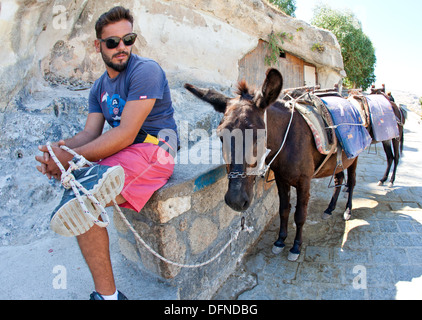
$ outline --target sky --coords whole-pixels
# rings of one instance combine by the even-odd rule
[[[376,78],[376,86],[380,87],[385,83],[387,91],[400,90],[410,92],[422,96],[422,1],[418,0],[306,0],[296,0],[296,17],[309,23],[313,16],[313,10],[316,5],[322,3],[334,9],[351,10],[362,23],[362,30],[370,39],[375,49],[377,60],[375,72]]]

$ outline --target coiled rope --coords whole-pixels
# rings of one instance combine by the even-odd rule
[[[65,169],[56,156],[53,151],[50,143],[48,142],[46,145],[49,152],[51,156],[61,172],[61,183],[65,189],[72,189],[78,201],[81,206],[83,211],[94,223],[100,227],[106,227],[110,224],[110,220],[105,209],[93,195],[77,181],[71,172],[87,165],[92,167],[94,164],[90,162],[83,157],[79,155],[69,148],[65,146],[60,146],[60,148],[68,152],[74,156],[72,160],[68,162],[69,166],[68,170]],[[102,221],[94,217],[91,213],[87,208],[81,196],[80,191],[84,193],[101,211],[101,216],[104,220]]]
[[[95,224],[101,227],[107,227],[109,224],[109,218],[104,208],[94,196],[79,183],[71,173],[73,171],[81,168],[87,165],[91,166],[95,165],[83,157],[67,147],[62,145],[60,148],[72,154],[75,157],[70,161],[68,170],[65,170],[53,151],[50,143],[47,143],[47,147],[50,154],[56,164],[62,172],[61,179],[61,184],[67,189],[72,188],[85,214],[93,220]],[[113,200],[114,207],[125,224],[133,234],[136,240],[141,244],[152,254],[161,260],[172,265],[183,268],[198,268],[209,264],[219,258],[222,254],[239,236],[242,231],[250,233],[254,231],[253,227],[247,226],[243,216],[241,220],[241,225],[233,234],[229,240],[216,255],[202,263],[194,264],[184,264],[172,261],[162,256],[149,246],[140,236],[127,219],[123,213],[115,200]],[[101,215],[105,222],[96,219],[89,211],[86,207],[82,199],[79,191],[81,191],[96,205],[101,209]]]

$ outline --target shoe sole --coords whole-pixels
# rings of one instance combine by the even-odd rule
[[[80,235],[88,231],[94,225],[94,221],[84,213],[80,204],[77,198],[74,198],[61,207],[54,215],[51,220],[50,226],[53,231],[59,234],[67,237]],[[89,190],[102,206],[104,207],[115,199],[122,191],[124,184],[124,172],[123,168],[119,166],[115,166],[108,169],[103,176],[93,188]],[[83,199],[84,203],[87,208],[96,219],[101,215],[101,209],[94,205],[86,195],[82,195],[81,198]]]

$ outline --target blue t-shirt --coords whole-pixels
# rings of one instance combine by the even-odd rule
[[[175,151],[177,148],[178,143],[177,128],[173,115],[174,113],[169,86],[164,72],[156,61],[131,54],[127,68],[116,77],[111,79],[106,72],[96,81],[91,89],[89,97],[89,113],[103,113],[104,117],[111,127],[115,127],[119,125],[122,112],[127,101],[151,99],[156,99],[155,104],[142,126],[143,130],[152,135],[161,137],[167,141]]]

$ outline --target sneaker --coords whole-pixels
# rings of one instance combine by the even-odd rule
[[[95,165],[91,167],[86,167],[76,170],[72,173],[77,181],[94,196],[103,207],[114,200],[119,195],[123,188],[124,182],[124,169],[120,166],[115,166],[111,167],[102,165]],[[60,203],[53,212],[51,216],[50,226],[54,232],[64,236],[76,236],[87,232],[95,223],[92,217],[85,213],[77,199],[72,189],[66,189]],[[81,193],[81,197],[85,205],[96,220],[102,212],[101,208],[94,204],[85,194]]]
[[[90,300],[106,300],[97,292],[95,291],[90,294]],[[116,300],[128,300],[126,296],[122,293],[119,290],[118,293],[118,299]]]

